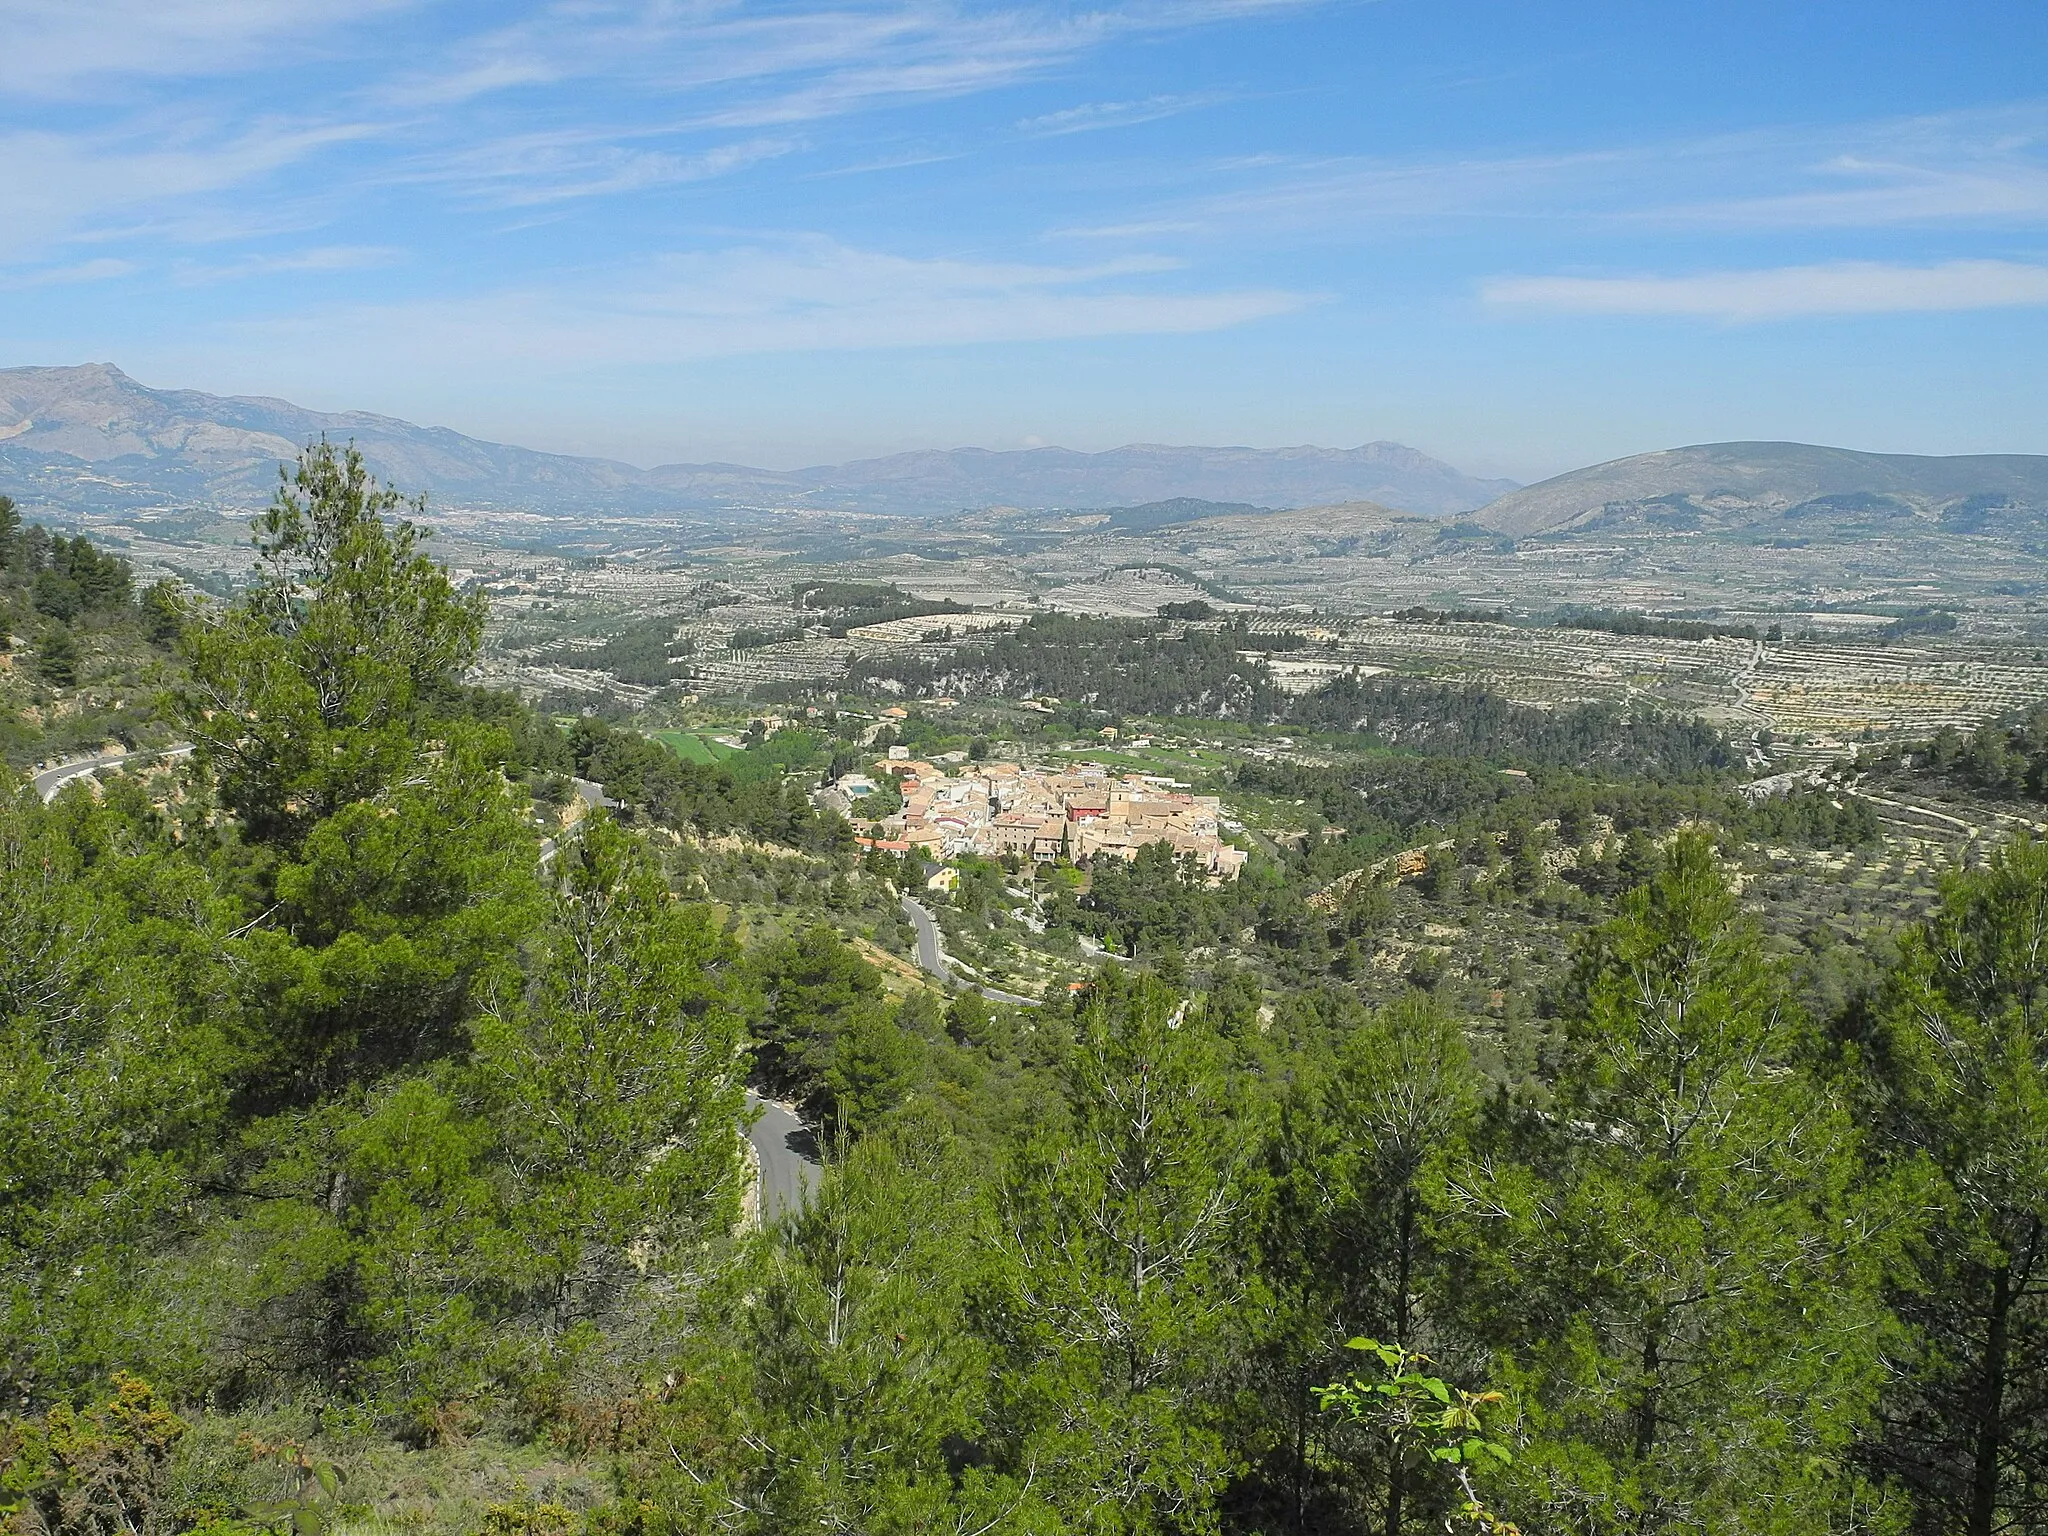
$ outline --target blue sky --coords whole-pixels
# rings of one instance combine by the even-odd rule
[[[503,440],[643,462],[728,459],[786,467],[912,447],[1405,441],[1474,471],[1528,477],[1676,443],[1768,436],[1908,452],[2048,451],[2048,5],[2026,3],[1538,3],[1534,0],[1107,0],[1100,6],[949,0],[498,0],[0,0],[0,364],[114,361],[145,382],[381,411]]]

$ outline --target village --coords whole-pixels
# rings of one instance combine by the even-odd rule
[[[1191,858],[1210,884],[1236,879],[1248,854],[1224,839],[1218,798],[1186,793],[1184,784],[1156,775],[1117,773],[1091,762],[1046,769],[1009,762],[968,763],[964,753],[945,767],[910,757],[908,748],[892,746],[867,774],[846,774],[821,793],[822,800],[869,828],[861,843],[885,852],[916,853],[939,863],[971,855],[1012,860],[1019,864],[1089,864],[1100,855],[1131,862],[1147,844],[1165,843],[1181,858]],[[893,807],[880,815],[864,814],[868,805]]]

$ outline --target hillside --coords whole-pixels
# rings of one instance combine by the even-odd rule
[[[1872,524],[1950,532],[2013,532],[2036,527],[2048,509],[2048,456],[2012,455],[1935,457],[1869,453],[1792,443],[1742,443],[1700,445],[1633,456],[1578,470],[1509,492],[1479,511],[1476,521],[1512,536],[1582,530],[1652,529],[1773,533]]]
[[[633,720],[473,686],[487,614],[382,511],[357,462],[312,450],[243,590],[202,606],[83,537],[0,516],[0,741],[18,765],[115,741],[185,748],[43,766],[0,799],[0,1531],[41,1536],[784,1536],[797,1531],[1075,1536],[1414,1536],[1425,1530],[1672,1536],[1847,1530],[1840,1511],[1880,1506],[1893,1533],[2048,1529],[2026,1471],[2048,1439],[2042,1315],[1986,1258],[1986,1233],[2039,1230],[2048,1124],[2033,942],[2048,897],[2048,849],[2018,837],[2047,796],[2048,714],[1880,744],[1850,764],[1752,778],[1765,742],[1668,709],[1638,684],[1692,647],[1761,677],[1753,642],[1590,630],[1626,668],[1558,652],[1568,692],[1522,703],[1441,665],[1382,670],[1406,632],[1461,630],[1486,667],[1555,627],[1366,620],[1372,663],[1349,665],[1333,614],[1057,613],[955,638],[951,607],[881,582],[774,571],[758,594],[826,626],[893,609],[944,634],[871,648],[843,678],[747,699],[671,689]],[[1949,1487],[1908,1481],[1931,1462],[2011,1481],[2010,1520],[1968,1526]],[[1466,529],[1359,506],[1269,515],[1287,523],[1467,541]],[[666,659],[673,615],[578,650],[587,664]],[[1970,662],[1972,723],[1996,706],[1995,668]],[[2006,1383],[1988,1432],[1977,1382]],[[1923,699],[1936,657],[1902,671]]]
[[[981,507],[1125,507],[1183,497],[1282,506],[1366,498],[1434,516],[1472,510],[1511,488],[1513,482],[1476,479],[1415,450],[1383,441],[1352,449],[1130,446],[1093,454],[1064,449],[924,451],[785,472],[728,464],[672,464],[645,470],[615,461],[542,453],[364,412],[320,413],[279,400],[147,388],[110,364],[0,370],[0,486],[34,512],[124,511],[169,505],[251,506],[268,498],[278,464],[316,437],[355,441],[381,478],[423,490],[442,506],[505,507],[543,513],[717,513],[769,506],[931,515]]]

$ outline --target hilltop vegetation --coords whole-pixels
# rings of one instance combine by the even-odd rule
[[[1502,1532],[2003,1532],[2048,1522],[2036,1470],[2048,1440],[2040,1237],[2048,1212],[2042,999],[2048,851],[2024,841],[1945,881],[1931,910],[1829,993],[1740,904],[1752,841],[1855,846],[1873,835],[1868,808],[1817,789],[1753,807],[1733,793],[1717,735],[1669,718],[1517,711],[1473,692],[1365,679],[1290,703],[1248,666],[1232,630],[1045,621],[962,654],[958,666],[1166,714],[1313,711],[1342,753],[1234,762],[1235,792],[1301,818],[1232,885],[1212,889],[1151,849],[1129,866],[1045,874],[1045,939],[1084,933],[1125,954],[1034,1010],[941,993],[878,966],[898,890],[924,890],[922,868],[855,847],[807,787],[896,742],[821,716],[706,764],[600,719],[560,722],[462,682],[482,621],[355,455],[320,447],[258,522],[254,573],[232,604],[167,593],[116,621],[164,632],[167,705],[193,763],[0,804],[0,1507],[21,1532],[790,1533]],[[765,1227],[749,1220],[748,1086],[800,1103],[826,1157],[815,1199]],[[1457,977],[1426,947],[1388,975],[1374,939],[1415,917],[1555,950],[1554,964]],[[948,913],[993,931],[1024,869],[967,869]],[[6,590],[112,581],[73,544]],[[560,817],[568,773],[601,780],[620,809]],[[944,746],[939,726],[910,719],[901,745]]]
[[[115,737],[133,741],[151,728],[147,694],[158,678],[176,627],[168,584],[137,594],[129,563],[82,536],[68,537],[23,521],[12,499],[0,495],[0,756],[16,765],[39,755],[57,755]]]

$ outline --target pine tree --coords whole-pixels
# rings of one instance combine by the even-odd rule
[[[1072,1530],[1126,1536],[1213,1528],[1213,1499],[1231,1462],[1218,1429],[1225,1415],[1219,1392],[1241,1323],[1247,1283],[1233,1229],[1245,1204],[1247,1165],[1256,1130],[1223,1071],[1220,1042],[1199,1012],[1153,976],[1104,970],[1081,1005],[1065,1077],[1066,1127],[1046,1129],[1019,1152],[1001,1179],[990,1273],[979,1312],[1003,1363],[996,1422],[1005,1434],[1005,1464],[1014,1476],[1029,1473]]]
[[[974,1270],[980,1180],[974,1157],[935,1121],[911,1112],[864,1138],[825,1172],[821,1186],[704,1310],[718,1323],[716,1347],[694,1357],[673,1402],[658,1415],[656,1455],[633,1469],[639,1493],[678,1515],[682,1527],[772,1535],[795,1530],[876,1533],[1030,1529],[1041,1512],[1029,1481],[989,1470],[984,1450],[990,1367],[988,1348],[967,1325],[963,1308]]]
[[[1998,850],[1981,870],[1950,876],[1933,919],[1907,936],[1879,1004],[1878,1072],[1888,1094],[1894,1155],[1902,1164],[1924,1159],[1939,1169],[1941,1198],[1916,1284],[1901,1289],[1900,1302],[1917,1335],[1875,1446],[1878,1463],[1916,1494],[1919,1529],[1981,1536],[2048,1525],[2048,845],[2023,838]]]
[[[1591,937],[1574,978],[1569,1050],[1549,1111],[1522,1119],[1518,1146],[1453,1190],[1476,1261],[1467,1323],[1494,1338],[1523,1399],[1528,1439],[1507,1512],[1533,1529],[1636,1533],[1692,1531],[1799,1533],[1830,1530],[1843,1510],[1862,1510],[1869,1495],[1842,1467],[1844,1452],[1877,1396],[1889,1318],[1879,1295],[1905,1234],[1895,1219],[1900,1193],[1863,1186],[1857,1132],[1836,1092],[1807,1069],[1811,1035],[1722,881],[1705,837],[1683,835],[1648,885],[1625,897],[1621,915]]]
[[[747,1077],[736,949],[702,907],[678,903],[652,862],[628,834],[600,815],[558,857],[549,915],[523,995],[488,1008],[477,1026],[472,1067],[508,1180],[506,1213],[518,1266],[556,1333],[599,1311],[638,1273],[684,1246],[729,1229],[738,1215],[741,1180],[739,1132]]]
[[[203,763],[219,776],[223,799],[255,840],[293,848],[313,825],[347,804],[368,800],[399,779],[418,751],[412,727],[425,693],[472,658],[481,637],[482,598],[458,596],[444,571],[421,551],[422,531],[394,514],[425,509],[372,479],[353,446],[339,452],[324,440],[305,451],[256,525],[256,579],[240,602],[217,612],[197,611],[183,634],[193,681],[181,700],[184,723]]]
[[[218,962],[220,905],[199,872],[171,861],[142,818],[76,793],[47,808],[25,787],[0,797],[0,1394],[11,1403],[60,1395],[112,1365],[149,1357],[165,1330],[149,1316],[135,1283],[156,1228],[189,1197],[187,1181],[223,1109],[214,1016],[225,1010]]]
[[[1380,1442],[1321,1445],[1337,1426],[1319,1416],[1315,1390],[1348,1368],[1346,1342],[1361,1335],[1390,1341],[1397,1348],[1440,1351],[1445,1343],[1434,1307],[1440,1261],[1431,1240],[1430,1195],[1446,1172],[1460,1165],[1479,1100],[1479,1081],[1470,1064],[1459,1025],[1429,997],[1416,993],[1364,1018],[1345,1018],[1332,1059],[1310,1062],[1283,1103],[1269,1155],[1271,1190],[1262,1225],[1262,1264],[1276,1309],[1265,1353],[1291,1443],[1278,1451],[1276,1473],[1294,1529],[1329,1529],[1339,1517],[1334,1509],[1308,1510],[1313,1483],[1348,1473],[1364,1478],[1358,1490],[1373,1529],[1397,1534],[1409,1516],[1409,1468]]]

